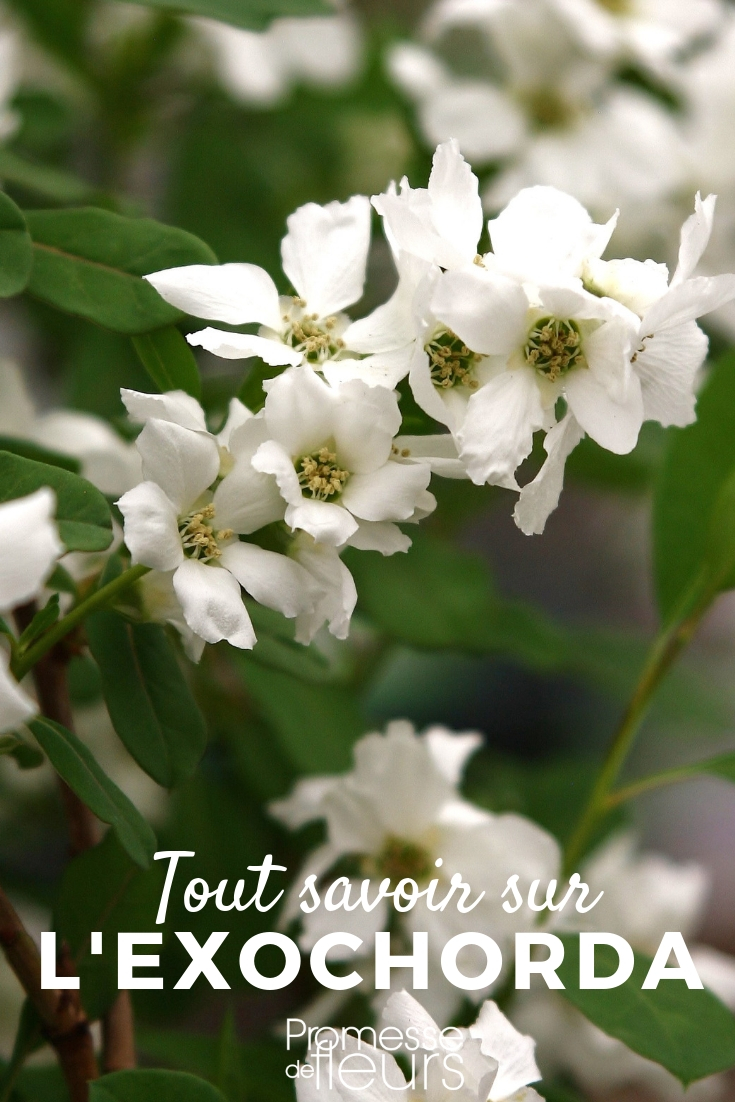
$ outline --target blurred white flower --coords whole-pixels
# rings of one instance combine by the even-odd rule
[[[484,194],[488,209],[499,210],[521,188],[539,184],[559,187],[599,213],[607,214],[619,204],[652,200],[667,194],[685,180],[684,147],[673,115],[648,93],[613,80],[612,65],[591,53],[572,28],[562,0],[443,0],[428,13],[425,29],[430,45],[401,43],[390,48],[386,60],[393,79],[416,104],[421,128],[430,145],[454,139],[473,164],[499,163],[499,171]],[[459,31],[474,37],[469,51],[452,50],[451,36]],[[468,51],[474,60],[470,75],[463,75],[456,67]],[[592,0],[581,0],[590,10],[598,7]],[[443,60],[442,51],[452,58],[451,64]]]
[[[328,89],[343,86],[356,76],[362,60],[362,45],[360,29],[354,17],[347,12],[331,16],[275,19],[263,33],[236,28],[210,19],[195,19],[191,22],[213,49],[217,73],[225,88],[236,100],[264,107],[271,107],[284,99],[294,86],[302,83]]]
[[[442,727],[432,727],[419,736],[407,721],[394,721],[383,734],[368,734],[354,746],[355,768],[342,775],[311,777],[298,781],[291,795],[270,805],[270,812],[292,830],[318,818],[326,821],[327,840],[307,858],[284,909],[283,922],[302,916],[301,946],[307,951],[327,932],[349,930],[365,940],[365,954],[370,955],[374,934],[391,926],[405,940],[414,930],[428,931],[430,950],[430,988],[418,995],[445,1024],[457,1010],[463,995],[442,978],[438,967],[439,953],[448,939],[467,930],[481,931],[510,946],[514,932],[533,927],[533,913],[525,906],[512,916],[502,909],[500,899],[509,876],[519,874],[522,894],[536,877],[545,881],[558,874],[559,848],[554,838],[529,820],[514,814],[493,815],[462,798],[458,789],[466,762],[483,740],[477,733],[455,734]],[[334,880],[333,867],[348,856],[356,866],[350,881],[355,896],[360,894],[361,877],[369,882],[369,899],[377,900],[379,883],[387,878],[393,889],[402,878],[412,878],[423,890],[432,878],[438,879],[436,898],[443,900],[456,874],[470,885],[474,901],[483,890],[486,896],[468,913],[462,913],[451,903],[443,910],[430,910],[423,899],[410,911],[395,913],[383,897],[372,910],[328,911],[323,906],[301,916],[298,897],[306,876],[315,875],[324,888]],[[466,946],[464,952],[478,962],[477,975],[484,969],[483,955]],[[337,948],[329,959],[339,959]]]
[[[25,439],[80,461],[81,474],[105,494],[115,495],[123,493],[140,481],[140,459],[134,444],[127,443],[102,419],[93,415],[71,410],[61,409],[42,414],[37,411],[21,373],[12,361],[0,360],[0,390],[3,400],[0,409],[0,435]]]
[[[308,367],[297,367],[285,372],[270,383],[263,413],[264,441],[251,459],[255,470],[275,477],[284,502],[286,524],[293,530],[307,531],[317,542],[339,547],[347,544],[388,554],[407,549],[411,542],[394,524],[419,519],[433,511],[437,502],[427,489],[432,472],[425,462],[396,462],[391,451],[402,420],[395,393],[383,387],[371,388],[357,379],[330,387]]]
[[[475,1023],[468,1029],[453,1029],[446,1039],[446,1049],[439,1048],[440,1029],[438,1025],[418,1001],[404,990],[390,995],[382,1016],[384,1025],[400,1030],[405,1035],[410,1028],[421,1041],[416,1052],[417,1069],[416,1082],[408,1083],[393,1056],[345,1033],[343,1045],[335,1048],[332,1057],[335,1067],[347,1053],[364,1053],[380,1071],[370,1095],[378,1102],[386,1102],[393,1097],[405,1102],[416,1097],[426,1097],[435,1102],[507,1102],[537,1102],[541,1096],[528,1085],[541,1079],[534,1057],[534,1040],[518,1032],[493,1001],[485,1002]],[[297,1102],[317,1102],[322,1095],[347,1101],[354,1090],[367,1089],[368,1084],[354,1081],[356,1069],[351,1067],[349,1085],[337,1071],[330,1079],[323,1071],[319,1086],[319,1076],[299,1076],[296,1083]],[[446,1082],[448,1071],[455,1074],[459,1066],[464,1081],[458,1087],[453,1078]],[[452,1061],[444,1067],[442,1057],[451,1054]],[[364,1071],[366,1079],[373,1077]]]
[[[701,919],[709,888],[709,877],[705,869],[695,863],[681,864],[659,854],[638,853],[635,838],[628,833],[612,837],[593,853],[581,870],[582,879],[589,884],[592,898],[603,890],[604,896],[587,917],[573,910],[550,916],[552,929],[583,930],[605,930],[623,937],[635,948],[652,956],[666,930],[677,930],[690,938]],[[684,1098],[684,1090],[678,1080],[660,1065],[645,1059],[597,1028],[554,992],[537,990],[518,997],[511,1014],[514,1023],[537,1038],[539,1061],[545,1076],[560,1073],[571,1075],[585,1091],[606,1094],[626,1088],[649,1090],[654,1096],[673,1102]],[[735,1009],[735,959],[705,947],[694,947],[691,952],[704,984]],[[722,1096],[727,1083],[723,1076],[712,1076],[689,1087],[685,1097],[703,1101]]]
[[[30,495],[0,504],[0,614],[4,614],[37,597],[63,551],[54,519],[55,496],[49,488],[43,488]],[[22,723],[37,711],[36,704],[17,683],[9,671],[7,652],[0,646],[0,732],[11,730]]]
[[[123,390],[123,399],[133,420],[146,422],[136,444],[142,457],[144,481],[117,502],[125,519],[124,536],[134,562],[168,574],[186,623],[193,633],[210,644],[226,638],[235,647],[251,649],[257,640],[241,594],[241,585],[255,600],[292,618],[313,608],[318,593],[311,577],[295,560],[237,539],[283,517],[283,507],[272,479],[257,473],[249,463],[254,450],[263,438],[263,421],[235,402],[220,439],[208,432],[200,404],[180,391],[158,396]]]
[[[10,108],[9,104],[16,90],[20,77],[19,43],[15,34],[11,31],[4,29],[0,29],[0,141],[4,140],[11,136],[18,124],[18,115]]]

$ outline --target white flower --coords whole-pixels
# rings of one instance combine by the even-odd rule
[[[388,50],[388,66],[393,79],[416,104],[421,129],[430,145],[456,138],[463,153],[475,164],[500,164],[484,196],[489,209],[499,210],[520,188],[539,184],[559,187],[599,213],[608,212],[618,204],[660,199],[685,181],[685,151],[678,125],[671,113],[648,94],[615,81],[611,62],[592,55],[571,29],[566,15],[555,0],[444,0],[429,10],[424,31],[432,46],[401,43]],[[470,75],[461,74],[462,56],[445,36],[457,30],[477,36],[486,70],[475,64]],[[451,67],[441,58],[446,41]]]
[[[9,360],[0,360],[0,390],[3,400],[0,410],[0,435],[27,439],[52,450],[79,460],[81,465],[81,474],[105,494],[115,495],[123,493],[140,481],[140,459],[134,445],[127,443],[102,419],[92,415],[72,410],[57,410],[44,414],[38,414],[19,369]]]
[[[349,543],[362,549],[375,549],[387,554],[406,549],[411,543],[395,526],[395,522],[416,520],[435,509],[435,499],[426,489],[432,473],[426,463],[398,463],[391,454],[401,421],[396,394],[382,387],[371,388],[357,379],[331,387],[306,366],[287,371],[270,383],[263,413],[264,440],[251,460],[255,470],[275,477],[285,505],[286,525],[309,533],[317,542],[339,547]]]
[[[237,100],[265,107],[272,106],[283,100],[294,85],[300,83],[329,88],[344,85],[356,75],[361,61],[361,34],[355,19],[348,12],[332,16],[275,19],[265,32],[252,32],[208,19],[195,19],[191,21],[213,48],[218,74],[224,86]]]
[[[404,935],[414,930],[429,931],[431,967],[448,938],[469,929],[481,931],[499,939],[511,939],[514,931],[532,926],[532,913],[525,907],[511,916],[502,909],[500,899],[509,875],[519,874],[522,893],[536,877],[545,881],[558,873],[559,852],[556,840],[530,821],[515,814],[492,815],[462,798],[458,790],[465,763],[483,740],[475,733],[456,734],[436,726],[418,736],[408,721],[389,723],[385,734],[368,734],[355,745],[355,768],[344,775],[312,777],[298,781],[291,795],[270,805],[271,813],[293,830],[314,819],[326,820],[326,841],[307,860],[286,903],[283,919],[286,923],[299,914],[298,894],[306,876],[313,874],[328,884],[334,863],[350,855],[364,877],[370,879],[370,900],[376,898],[379,880],[389,877],[392,888],[403,877],[412,877],[422,889],[435,876],[439,882],[436,899],[443,899],[453,875],[459,873],[471,887],[473,900],[484,891],[486,896],[466,915],[450,905],[443,911],[429,911],[421,900],[412,911],[392,914]],[[375,932],[388,928],[389,906],[384,898],[372,911],[327,911],[323,907],[303,916],[302,947],[308,950],[326,932],[349,929],[365,940],[367,954]],[[454,1015],[462,996],[440,976],[437,965],[428,990],[418,997],[432,1002],[435,1014],[445,1022]],[[355,894],[359,894],[359,880],[354,880]],[[485,967],[481,958],[476,973]]]
[[[227,332],[211,327],[190,335],[188,341],[220,357],[238,359],[257,356],[273,367],[308,364],[331,379],[350,378],[355,375],[355,360],[346,344],[345,333],[351,321],[343,310],[362,297],[370,238],[370,203],[364,196],[354,196],[345,203],[333,202],[323,207],[309,202],[287,218],[288,232],[281,245],[283,269],[297,295],[280,297],[270,274],[252,264],[234,263],[218,266],[194,265],[150,274],[146,277],[166,301],[193,315],[233,325],[260,324],[258,335]],[[403,359],[393,352],[360,358],[360,376],[371,385],[394,386],[405,372]]]
[[[566,457],[586,431],[603,448],[623,455],[635,446],[644,418],[682,426],[694,418],[694,378],[704,358],[708,343],[693,319],[735,297],[735,276],[691,278],[711,231],[715,199],[700,200],[682,230],[679,266],[670,284],[665,266],[633,261],[600,261],[616,222],[598,226],[574,198],[547,186],[524,189],[488,227],[493,251],[480,258],[475,252],[482,220],[477,181],[452,141],[438,148],[428,191],[409,188],[375,198],[394,248],[415,254],[425,263],[446,269],[423,280],[411,301],[414,313],[423,311],[425,337],[416,347],[409,378],[417,402],[433,417],[449,426],[459,446],[459,457],[473,480],[519,489],[514,476],[518,466],[530,454],[534,431],[545,429],[548,458],[537,477],[523,491],[514,516],[525,533],[540,532],[559,499]],[[557,420],[557,402],[563,397],[568,412]]]
[[[33,599],[39,594],[63,550],[53,518],[56,498],[50,489],[44,488],[30,495],[0,504],[0,614],[4,614]],[[9,672],[7,653],[0,647],[0,733],[14,728],[36,712],[37,708]]]
[[[383,1024],[419,1038],[419,1047],[415,1049],[416,1077],[408,1084],[393,1055],[346,1034],[332,1053],[332,1076],[323,1068],[321,1076],[299,1077],[296,1084],[297,1102],[318,1102],[321,1094],[348,1102],[356,1088],[365,1090],[369,1084],[355,1081],[356,1068],[352,1064],[349,1084],[338,1071],[346,1054],[363,1053],[372,1061],[377,1074],[364,1077],[375,1081],[370,1094],[378,1102],[430,1099],[434,1102],[507,1102],[537,1102],[540,1096],[528,1085],[542,1078],[534,1058],[534,1040],[519,1033],[494,1002],[485,1001],[475,1023],[468,1029],[454,1029],[440,1048],[440,1027],[418,1001],[404,990],[391,995],[383,1012]],[[460,1068],[463,1082],[458,1086],[452,1074],[447,1081],[449,1069],[455,1073]],[[452,1053],[451,1063],[444,1068],[442,1058]]]
[[[681,864],[659,854],[639,853],[632,834],[615,835],[590,856],[581,871],[582,879],[590,885],[591,899],[603,891],[602,899],[587,916],[567,910],[551,917],[551,929],[605,930],[622,936],[635,948],[652,956],[665,932],[673,929],[691,937],[702,917],[710,879],[705,869],[695,863]],[[558,1072],[571,1075],[585,1091],[606,1094],[626,1088],[645,1089],[657,1097],[674,1102],[685,1097],[681,1084],[665,1068],[636,1054],[624,1044],[602,1032],[554,992],[536,991],[520,997],[512,1012],[513,1022],[536,1037],[540,1064],[546,1076]],[[735,959],[705,947],[693,947],[692,955],[704,983],[730,1006],[735,1007]],[[685,1096],[703,1100],[720,1097],[726,1082],[722,1076],[712,1076],[690,1087]]]
[[[15,92],[20,78],[19,44],[15,34],[7,30],[0,30],[0,140],[4,140],[11,136],[18,124],[18,116],[8,105]]]
[[[296,641],[306,644],[310,643],[323,624],[327,623],[330,633],[339,639],[346,639],[349,632],[351,617],[357,602],[357,593],[353,577],[339,556],[338,550],[330,545],[318,542],[306,532],[299,532],[293,540],[289,553],[309,574],[317,583],[320,594],[312,610],[305,610],[296,617]]]
[[[187,625],[196,636],[210,643],[225,639],[238,648],[251,649],[257,641],[239,589],[243,587],[255,600],[292,618],[313,608],[317,595],[313,580],[301,566],[285,556],[237,539],[283,517],[283,507],[272,479],[256,472],[249,461],[263,438],[263,421],[236,402],[219,440],[206,430],[203,411],[195,400],[180,392],[154,396],[123,390],[123,398],[132,419],[146,422],[136,444],[142,456],[144,481],[117,502],[125,519],[125,540],[134,562],[172,575],[172,585]]]

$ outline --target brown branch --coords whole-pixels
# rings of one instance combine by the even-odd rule
[[[137,1059],[135,1045],[135,1031],[132,1002],[128,991],[121,990],[103,1020],[103,1069],[105,1073],[137,1067]]]
[[[0,944],[11,967],[41,1019],[44,1034],[56,1052],[67,1084],[72,1102],[87,1102],[89,1080],[97,1078],[99,1074],[89,1025],[81,1003],[79,991],[44,990],[41,985],[41,961],[39,951],[4,892],[0,887]],[[64,971],[63,959],[59,968]]]

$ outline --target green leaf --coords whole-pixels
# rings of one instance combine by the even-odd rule
[[[154,1069],[136,1069],[111,1073],[89,1083],[89,1102],[224,1102],[223,1096],[217,1088],[207,1081],[185,1072]]]
[[[261,666],[250,657],[238,653],[236,660],[243,671],[246,686],[263,718],[271,725],[283,750],[299,771],[310,773],[333,773],[351,767],[353,743],[366,731],[366,724],[354,695],[346,687],[309,684],[286,673]]]
[[[76,474],[81,472],[81,463],[76,458],[52,451],[36,443],[18,438],[0,435],[0,450],[12,453],[39,462],[57,466]]]
[[[61,204],[89,203],[100,199],[99,191],[70,173],[55,167],[35,163],[20,156],[14,151],[6,148],[0,148],[0,179],[37,195],[45,200]]]
[[[186,340],[173,325],[152,332],[133,337],[133,344],[143,364],[154,382],[162,392],[178,389],[183,390],[198,400],[201,399],[201,380],[196,359]]]
[[[0,737],[0,754],[6,754],[12,756],[20,769],[25,770],[38,768],[44,763],[45,757],[38,747],[32,745],[16,733]]]
[[[145,6],[194,14],[232,24],[239,27],[261,29],[267,26],[274,18],[282,16],[301,16],[327,14],[333,10],[324,0],[132,0]]]
[[[68,946],[81,982],[85,1008],[92,1021],[105,1013],[118,994],[117,983],[116,948],[118,932],[144,932],[155,928],[156,913],[166,868],[159,862],[145,872],[133,864],[111,830],[101,843],[73,859],[65,869],[54,910],[54,927]],[[96,956],[90,954],[90,934],[93,930],[102,932],[103,954]]]
[[[58,593],[54,593],[49,599],[44,608],[38,611],[30,623],[21,634],[18,643],[20,649],[26,648],[57,621],[60,613]]]
[[[92,8],[92,0],[10,0],[11,6],[25,19],[37,40],[63,61],[81,67],[86,44],[85,38],[88,18]]]
[[[215,1080],[216,1084],[230,1102],[244,1102],[247,1095],[247,1087],[244,1074],[242,1049],[239,1045],[233,1009],[229,1007],[223,1019],[217,1043],[217,1064]]]
[[[337,679],[335,670],[325,655],[314,646],[305,646],[294,640],[294,624],[279,613],[247,599],[246,604],[259,641],[249,657],[261,665],[284,672],[311,683],[333,681]]]
[[[131,624],[114,612],[104,611],[91,615],[87,621],[87,633],[91,651],[100,669],[103,695],[115,730],[134,759],[158,784],[172,788],[193,774],[206,748],[207,734],[204,719],[194,699],[163,627],[151,623]]]
[[[708,550],[713,513],[718,497],[729,477],[735,470],[735,354],[729,353],[715,365],[698,398],[696,422],[682,430],[669,430],[671,437],[655,492],[653,516],[654,570],[659,607],[664,621],[670,617],[701,571]]]
[[[27,219],[34,244],[34,265],[28,288],[31,294],[62,311],[85,318],[114,331],[134,335],[169,325],[181,318],[181,313],[167,304],[142,276],[164,268],[199,263],[215,263],[216,259],[207,245],[189,233],[145,218],[129,218],[96,208],[81,208],[72,210],[29,212]]]
[[[156,847],[156,839],[152,830],[131,802],[102,770],[89,750],[74,734],[55,722],[45,718],[39,718],[29,722],[28,726],[60,776],[99,819],[110,825],[117,835],[121,844],[136,864],[148,868]]]
[[[644,954],[636,953],[632,977],[624,984],[612,990],[579,990],[579,944],[577,935],[562,936],[565,949],[564,960],[557,973],[566,987],[559,993],[605,1033],[622,1041],[635,1052],[662,1065],[685,1085],[735,1065],[735,1017],[709,990],[691,990],[680,980],[662,980],[656,990],[640,990],[652,962]],[[612,975],[617,967],[617,954],[611,947],[602,945],[596,948],[596,969],[598,975]]]
[[[25,496],[43,487],[50,487],[56,494],[56,518],[61,538],[68,551],[103,551],[112,543],[112,523],[109,505],[102,493],[86,480],[64,469],[22,457],[0,450],[0,501],[4,502]]]
[[[4,193],[0,191],[0,298],[17,295],[25,289],[30,276],[33,260],[32,245],[23,214],[12,200]]]

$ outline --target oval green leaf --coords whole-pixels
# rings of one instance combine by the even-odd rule
[[[147,332],[173,323],[182,317],[180,312],[167,304],[141,276],[166,268],[198,263],[216,264],[216,257],[205,243],[185,231],[145,218],[128,218],[95,207],[70,210],[29,212],[28,225],[33,239],[34,263],[28,289],[34,296],[64,312],[85,318],[114,331],[131,335]]]
[[[30,722],[28,726],[59,775],[93,813],[114,830],[122,846],[136,864],[143,868],[148,868],[156,848],[156,838],[151,828],[132,803],[102,770],[89,750],[71,731],[42,716]]]
[[[112,523],[109,505],[103,495],[91,483],[70,471],[0,450],[0,503],[25,496],[43,487],[50,487],[57,494],[56,517],[61,538],[68,551],[103,551],[112,543]]]
[[[210,1083],[186,1072],[151,1069],[134,1069],[108,1074],[89,1084],[89,1102],[225,1102],[224,1096]]]
[[[197,399],[201,399],[201,380],[197,362],[190,346],[180,332],[173,325],[159,330],[133,337],[133,343],[141,361],[154,382],[162,392],[180,389]]]
[[[24,290],[29,281],[33,260],[32,243],[23,214],[12,200],[5,194],[0,191],[0,298],[8,297],[18,294]]]

